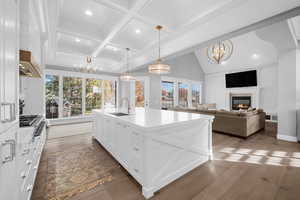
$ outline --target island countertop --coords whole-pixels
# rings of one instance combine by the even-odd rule
[[[213,120],[214,116],[200,114],[183,112],[171,111],[167,110],[149,109],[139,108],[135,108],[135,114],[126,115],[121,117],[113,115],[110,113],[119,112],[115,109],[98,110],[94,110],[95,113],[103,114],[122,121],[127,122],[136,126],[143,128],[152,128],[166,126],[170,126],[178,124],[184,124],[184,123],[196,120]]]

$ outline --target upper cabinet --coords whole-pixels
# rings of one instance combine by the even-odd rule
[[[11,127],[18,122],[18,97],[19,63],[19,21],[18,0],[1,0],[0,3],[0,134]]]

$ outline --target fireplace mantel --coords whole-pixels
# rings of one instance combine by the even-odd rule
[[[251,96],[252,107],[255,108],[259,108],[259,101],[260,91],[258,87],[247,87],[243,88],[230,88],[226,89],[225,100],[226,98],[226,110],[231,110],[231,97],[234,96]]]

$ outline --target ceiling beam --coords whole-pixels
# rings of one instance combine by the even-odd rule
[[[76,33],[74,32],[68,31],[61,28],[58,28],[57,31],[57,33],[61,33],[67,35],[80,38],[81,39],[90,40],[95,41],[101,43],[99,42],[103,42],[101,40],[94,38],[91,37],[86,35],[81,34],[77,32]]]
[[[128,24],[133,17],[134,15],[134,13],[138,12],[149,0],[138,0],[135,5],[131,8],[124,18],[118,23],[104,40],[96,49],[93,53],[92,55],[93,57],[97,57],[98,55],[102,50],[115,36],[118,32],[120,32],[123,27]]]

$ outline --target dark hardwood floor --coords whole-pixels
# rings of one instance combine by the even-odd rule
[[[256,200],[300,200],[300,144],[275,140],[276,128],[269,123],[266,129],[246,139],[247,140],[217,133],[213,133],[214,160],[206,163],[159,191],[151,200]],[[50,140],[46,143],[32,197],[32,200],[142,200],[141,187],[101,146],[88,135],[81,135]]]

